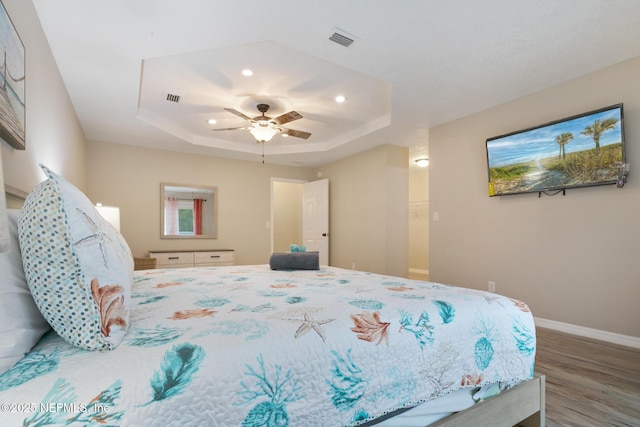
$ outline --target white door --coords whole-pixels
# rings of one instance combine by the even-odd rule
[[[329,265],[329,190],[328,179],[324,179],[303,184],[303,215],[302,240],[308,251],[318,251],[320,265]]]

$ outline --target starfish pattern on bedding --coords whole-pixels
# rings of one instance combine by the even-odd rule
[[[323,342],[326,342],[326,337],[321,325],[331,322],[336,319],[313,320],[308,313],[304,313],[303,319],[283,319],[288,321],[302,322],[301,326],[297,329],[294,335],[294,338],[297,338],[305,334],[311,330],[313,330],[319,335]]]
[[[484,295],[484,297],[487,302],[487,303],[491,304],[495,302],[499,304],[500,306],[504,307],[504,306],[501,301],[500,297],[496,296],[492,296]]]
[[[102,224],[96,222],[84,212],[78,208],[76,208],[79,215],[87,224],[92,233],[74,243],[74,247],[88,247],[97,244],[101,252],[104,262],[105,268],[108,268],[108,257],[104,246],[107,240],[112,241],[102,230]]]
[[[427,380],[430,382],[433,387],[433,391],[430,397],[431,398],[444,394],[447,389],[453,384],[453,382],[443,383],[441,378],[436,378],[432,376],[427,376]]]

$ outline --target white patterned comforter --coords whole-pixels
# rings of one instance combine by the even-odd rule
[[[0,426],[78,425],[87,426],[324,426],[357,425],[398,408],[407,407],[457,390],[495,382],[509,384],[532,377],[536,345],[533,318],[525,303],[495,294],[438,284],[328,267],[315,271],[272,271],[266,266],[236,266],[230,267],[137,271],[132,296],[131,326],[122,345],[110,352],[88,352],[71,346],[51,332],[13,369],[0,376]]]

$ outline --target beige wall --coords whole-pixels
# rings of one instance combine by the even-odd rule
[[[354,263],[357,270],[407,277],[408,269],[408,150],[403,147],[384,145],[332,163],[317,169],[323,177],[329,179],[330,197],[330,265],[345,268],[351,268]]]
[[[135,256],[145,256],[151,250],[216,249],[235,249],[237,264],[268,264],[271,249],[271,231],[265,226],[270,220],[271,177],[306,180],[310,179],[312,171],[303,168],[287,167],[174,152],[122,145],[90,141],[87,150],[88,194],[92,201],[120,207],[121,215],[121,232],[129,244]],[[216,186],[218,190],[218,239],[160,239],[160,182],[212,186]]]
[[[317,176],[317,170],[279,166],[187,154],[122,145],[90,141],[87,150],[88,194],[92,201],[121,207],[121,230],[135,256],[145,256],[149,250],[168,250],[218,248],[236,248],[237,264],[266,264],[271,253],[270,230],[266,228],[266,222],[270,220],[270,179],[314,180]],[[408,213],[408,155],[406,147],[384,146],[327,165],[319,169],[330,182],[330,205],[331,265],[349,268],[356,262],[356,269],[401,276],[407,275],[408,241],[407,217]],[[219,238],[215,240],[163,240],[159,238],[160,217],[159,182],[168,182],[217,186],[219,193]]]
[[[16,150],[0,139],[0,145],[5,184],[23,191],[28,192],[45,177],[38,166],[39,162],[44,164],[83,190],[85,186],[85,139],[46,39],[31,1],[17,0],[3,0],[2,2],[16,29],[25,47],[26,63],[25,85],[26,89],[26,150]]]
[[[637,246],[640,241],[640,87],[640,57],[498,107],[434,128],[430,130],[430,191],[431,213],[438,212],[441,220],[430,224],[430,276],[432,280],[486,290],[488,281],[496,281],[498,293],[527,301],[536,317],[640,338],[640,265]],[[532,194],[488,198],[485,142],[487,138],[610,105],[623,101],[628,162],[631,166],[629,182],[623,189],[609,186],[570,190],[565,194],[552,197]]]

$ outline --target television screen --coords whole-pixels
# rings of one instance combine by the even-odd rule
[[[623,116],[623,107],[621,103],[611,106],[527,129],[487,139],[486,144],[489,181],[489,196],[495,196],[534,192],[552,192],[573,188],[616,183],[625,162]]]

